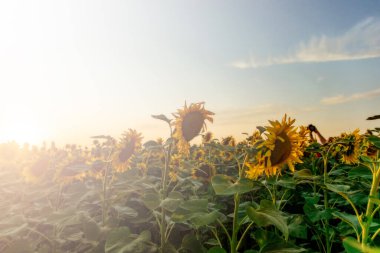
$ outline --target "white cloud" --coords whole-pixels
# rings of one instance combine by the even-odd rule
[[[342,61],[347,60],[356,60],[374,58],[380,57],[380,19],[378,18],[370,17],[360,22],[339,36],[331,37],[325,35],[312,37],[308,42],[301,42],[296,49],[295,52],[287,56],[271,57],[264,60],[259,60],[252,56],[247,60],[240,60],[232,63],[231,66],[242,69],[263,67],[273,65],[299,63],[316,62]]]
[[[358,100],[367,99],[369,99],[375,97],[380,96],[380,89],[370,91],[361,93],[355,93],[353,94],[348,96],[340,95],[329,97],[323,98],[321,101],[322,104],[329,105],[337,104],[346,103]]]

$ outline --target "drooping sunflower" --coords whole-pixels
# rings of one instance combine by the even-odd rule
[[[214,113],[204,109],[204,103],[193,103],[189,106],[185,105],[183,109],[179,109],[176,114],[172,114],[175,118],[174,123],[175,131],[173,137],[178,140],[177,146],[180,153],[187,154],[189,153],[189,142],[195,137],[201,133],[206,127],[206,120],[213,122],[213,118],[211,117]]]
[[[266,176],[274,176],[281,172],[282,167],[286,164],[293,173],[295,163],[303,163],[300,159],[302,155],[302,151],[301,147],[302,139],[297,132],[297,129],[292,125],[295,121],[285,115],[281,122],[277,121],[269,121],[271,125],[266,127],[266,135],[267,139],[261,143],[258,147],[260,149],[257,155],[255,163],[247,163],[248,170],[246,172],[246,176],[252,179],[256,179],[260,176],[265,173]]]
[[[374,160],[377,160],[379,149],[378,149],[366,138],[364,138],[362,144],[362,154]]]
[[[359,129],[354,130],[351,134],[342,134],[342,138],[347,141],[348,141],[347,144],[342,144],[341,155],[342,155],[341,160],[343,163],[350,164],[354,164],[358,163],[359,159],[360,147],[361,137],[359,133]]]
[[[128,169],[131,160],[136,153],[137,152],[141,149],[141,142],[142,138],[141,133],[139,133],[135,130],[129,129],[128,132],[124,133],[122,138],[120,142],[118,143],[116,152],[114,153],[112,162],[114,169],[118,172],[123,172]]]

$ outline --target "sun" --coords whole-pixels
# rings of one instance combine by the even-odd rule
[[[33,115],[28,115],[22,114],[14,113],[10,115],[3,115],[6,117],[2,117],[0,121],[0,142],[15,141],[20,144],[26,143],[38,145],[40,144],[45,140],[49,139],[49,132],[46,126]]]

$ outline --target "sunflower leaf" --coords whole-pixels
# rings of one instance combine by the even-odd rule
[[[232,195],[238,193],[245,193],[250,191],[254,189],[253,187],[253,183],[250,179],[243,178],[234,182],[232,178],[226,175],[219,174],[212,177],[212,185],[214,190],[217,195]]]
[[[166,117],[165,115],[161,114],[159,115],[151,115],[153,118],[165,121],[166,122],[169,124],[170,124],[171,120]]]
[[[286,221],[286,220],[282,212],[276,209],[276,208],[271,201],[265,200],[260,201],[260,206],[257,210],[253,207],[249,206],[246,209],[249,218],[253,221],[259,226],[261,227],[265,227],[271,225],[273,225],[280,230],[283,234],[286,240],[288,239],[289,233],[288,227]]]

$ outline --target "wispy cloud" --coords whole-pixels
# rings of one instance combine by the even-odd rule
[[[360,93],[355,93],[351,95],[347,96],[343,95],[339,95],[330,97],[323,98],[321,101],[322,104],[329,105],[339,104],[346,103],[358,100],[367,99],[368,99],[380,96],[380,89],[378,89],[374,90]]]
[[[263,67],[273,65],[299,63],[321,62],[355,60],[374,58],[380,57],[380,18],[369,17],[355,25],[344,33],[338,36],[330,37],[325,35],[313,37],[306,42],[301,42],[292,54],[285,56],[272,57],[262,60],[258,59],[253,56],[249,57],[249,60],[241,60],[230,63],[233,67],[242,69]]]

